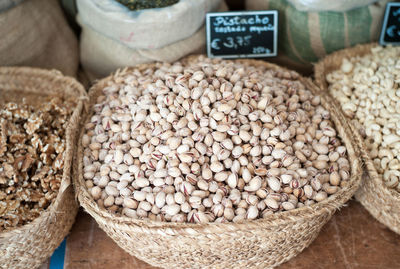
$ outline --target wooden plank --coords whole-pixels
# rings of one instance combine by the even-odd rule
[[[302,269],[314,268],[333,269],[341,268],[352,269],[363,269],[400,268],[400,257],[399,252],[400,236],[392,232],[378,222],[357,202],[351,201],[348,206],[340,210],[322,230],[319,236],[306,250],[290,261],[279,267],[281,269],[289,269],[293,268]],[[120,248],[100,229],[95,221],[88,214],[80,212],[67,242],[67,248],[65,260],[65,269],[82,268],[80,269],[99,268],[140,269],[149,269],[153,267],[138,259],[129,255]]]

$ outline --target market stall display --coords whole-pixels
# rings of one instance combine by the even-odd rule
[[[368,263],[372,269],[383,260],[369,263],[374,257],[369,250],[393,248],[383,256],[391,257],[400,232],[400,57],[400,47],[376,45],[388,0],[164,0],[2,0],[0,4],[0,150],[0,268],[43,268],[55,261],[49,258],[56,248],[70,256],[63,267],[74,268],[79,264],[99,267],[138,266],[172,268],[272,268],[290,260],[310,245],[322,230],[320,238],[300,259],[304,268],[311,264],[325,267],[324,260],[334,260],[341,255],[345,265]],[[238,9],[279,11],[278,56],[266,58],[262,61],[246,59],[234,60],[210,59],[205,56],[207,37],[205,19],[207,13]],[[235,24],[229,16],[219,17],[228,36],[214,42],[244,56],[244,38],[248,32],[262,30],[249,19],[248,14],[241,14],[243,21]],[[83,213],[75,228],[74,251],[63,249],[80,204],[93,219]],[[359,204],[354,202],[321,230],[338,209],[346,205],[353,195],[366,210],[361,213]],[[266,50],[270,40],[256,33],[260,42],[250,48]],[[102,260],[93,261],[90,253],[104,248]],[[108,250],[119,250],[103,231],[123,249],[126,256]],[[371,233],[379,224],[374,218],[397,234],[383,228]],[[132,255],[150,264],[137,265]],[[264,31],[269,32],[273,26],[263,22]],[[282,266],[297,266],[297,258]],[[391,259],[385,266],[393,266],[399,259]],[[370,233],[370,241],[357,242]],[[315,76],[315,82],[298,74]],[[350,240],[352,254],[346,257]],[[310,263],[306,261],[318,253],[318,257]],[[332,236],[334,244],[325,248]],[[368,217],[371,225],[362,225]],[[341,252],[331,255],[338,246]]]
[[[76,168],[79,176],[75,184],[78,198],[82,206],[94,217],[101,227],[125,250],[156,266],[199,267],[271,266],[275,266],[296,255],[312,242],[321,228],[338,208],[349,199],[359,186],[361,167],[348,132],[349,128],[346,121],[340,121],[340,112],[328,107],[329,97],[315,95],[317,90],[313,84],[296,73],[264,62],[247,60],[231,61],[213,60],[198,55],[173,64],[161,63],[120,70],[95,84],[90,91],[91,112],[85,118],[78,148]]]
[[[59,72],[23,67],[0,67],[0,255],[0,268],[35,268],[41,265],[52,253],[69,231],[74,221],[78,206],[75,200],[71,183],[71,164],[76,142],[77,130],[83,106],[83,99],[86,95],[82,86],[72,78],[62,76]]]
[[[399,74],[398,70],[400,51],[400,47],[390,47],[384,48],[375,44],[368,44],[337,52],[329,56],[316,66],[315,78],[322,89],[330,92],[340,105],[346,116],[352,121],[366,167],[367,173],[359,191],[357,192],[356,197],[375,218],[395,232],[400,233],[400,158],[400,111],[399,102],[400,92],[398,88]]]

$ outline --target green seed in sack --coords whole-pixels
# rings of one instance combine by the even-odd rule
[[[130,9],[131,10],[138,10],[156,8],[161,8],[175,4],[180,1],[178,0],[115,0],[118,2],[124,5]]]

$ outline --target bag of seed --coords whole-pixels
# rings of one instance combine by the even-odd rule
[[[133,66],[144,63],[148,63],[157,61],[172,62],[190,54],[203,53],[205,52],[206,39],[205,26],[201,26],[194,34],[186,38],[160,48],[154,49],[133,49],[102,34],[96,31],[82,21],[81,17],[78,13],[78,22],[82,28],[80,44],[80,55],[83,68],[91,80],[106,76],[117,69],[126,66]],[[226,11],[227,7],[224,1],[221,1],[218,11]]]
[[[157,49],[187,38],[193,35],[203,25],[206,13],[217,9],[222,0],[170,0],[166,1],[152,0],[77,0],[78,13],[80,17],[81,22],[101,34],[128,47],[136,49]],[[171,5],[165,7],[166,3]],[[161,7],[159,8],[149,8],[151,7]]]
[[[28,0],[4,12],[0,13],[0,34],[1,38],[0,47],[0,64],[3,66],[31,66],[52,69],[57,69],[66,75],[76,76],[79,61],[78,52],[78,43],[76,37],[69,27],[66,21],[58,2],[53,0]]]
[[[246,0],[246,8],[249,10],[263,10],[270,9],[279,11],[279,46],[280,52],[277,59],[284,57],[284,61],[280,63],[295,69],[300,65],[308,71],[312,70],[312,63],[332,52],[359,44],[377,41],[380,33],[382,20],[388,0],[379,1],[375,3],[343,12],[328,11],[316,12],[306,12],[298,10],[286,0]]]

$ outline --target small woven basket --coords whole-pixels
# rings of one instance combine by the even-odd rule
[[[331,110],[329,104],[331,100],[327,97],[322,97],[323,106],[330,110],[336,127],[348,150],[351,167],[351,177],[348,185],[322,202],[290,211],[273,214],[267,218],[239,223],[212,223],[202,224],[158,222],[146,219],[140,220],[112,214],[97,205],[87,190],[83,176],[83,146],[79,143],[74,168],[78,174],[74,179],[76,193],[80,203],[89,214],[93,216],[100,226],[122,249],[152,265],[165,268],[272,268],[296,256],[316,238],[323,225],[329,220],[336,210],[349,200],[357,189],[361,179],[361,162],[358,158],[357,148],[352,141],[352,136],[347,132],[349,128],[346,121],[340,121],[338,115],[339,111]],[[101,80],[92,87],[89,94],[90,98],[89,107],[95,104],[97,97],[102,94],[102,89],[117,77],[130,71],[131,68],[121,70]],[[272,69],[277,69],[281,67],[260,61],[247,60],[240,61],[256,66],[265,66]],[[301,78],[307,87],[314,92],[318,91],[315,85],[309,80]],[[90,119],[90,112],[83,121]],[[82,128],[79,142],[84,132]],[[137,68],[144,68],[149,65],[143,65]]]
[[[62,241],[69,231],[74,221],[78,209],[78,205],[75,199],[70,177],[72,160],[73,155],[75,148],[79,122],[85,99],[87,95],[84,89],[75,79],[63,76],[59,71],[49,71],[35,68],[21,67],[0,67],[0,109],[2,104],[10,101],[15,102],[20,102],[23,97],[34,106],[44,101],[47,96],[73,97],[76,103],[76,105],[70,118],[66,133],[66,147],[65,151],[63,176],[58,195],[49,207],[37,218],[28,224],[6,231],[0,233],[0,268],[11,268],[15,269],[24,268],[37,268],[49,257]]]
[[[354,125],[350,124],[356,141],[360,149],[365,167],[366,172],[363,176],[363,181],[355,196],[358,201],[380,222],[396,233],[400,234],[400,193],[385,186],[382,176],[377,171],[366,147],[364,140]],[[326,80],[326,75],[340,68],[343,59],[358,56],[362,56],[370,53],[371,49],[379,44],[373,43],[372,44],[360,45],[347,49],[336,52],[328,56],[317,64],[315,68],[315,79],[317,84],[323,91],[328,92],[328,84]],[[335,99],[335,106],[340,107],[339,103]]]

